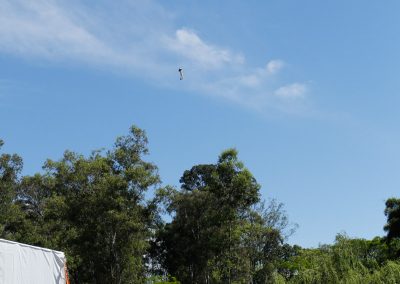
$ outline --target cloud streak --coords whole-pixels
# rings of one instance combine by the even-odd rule
[[[185,83],[178,87],[192,91],[226,99],[251,108],[263,109],[280,104],[279,100],[305,100],[308,86],[297,82],[280,82],[279,76],[286,64],[280,59],[271,60],[262,67],[253,67],[246,64],[245,56],[240,52],[205,40],[196,32],[188,28],[176,27],[174,15],[152,0],[136,1],[122,1],[117,4],[110,1],[96,1],[96,5],[90,7],[75,0],[66,1],[44,0],[29,1],[17,0],[0,0],[0,52],[26,57],[32,57],[56,62],[80,64],[129,72],[134,76],[172,88],[176,87],[177,67],[184,66],[186,73]]]
[[[303,98],[307,90],[307,88],[304,84],[294,83],[289,85],[283,86],[277,89],[274,94],[279,97],[284,98]]]
[[[4,51],[24,55],[30,55],[41,56],[50,59],[56,59],[62,57],[72,58],[99,57],[106,57],[111,51],[100,41],[83,27],[79,26],[66,16],[54,3],[43,1],[22,2],[16,1],[17,2],[2,1],[0,8],[0,48]]]
[[[177,53],[207,69],[217,69],[222,67],[227,64],[240,64],[244,63],[244,58],[239,54],[233,54],[230,50],[214,46],[206,43],[193,31],[183,28],[176,30],[174,38],[168,38],[166,41],[168,48]]]

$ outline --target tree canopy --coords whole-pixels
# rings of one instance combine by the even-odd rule
[[[348,237],[340,233],[332,245],[321,245],[317,248],[302,248],[296,245],[288,245],[287,240],[298,226],[289,222],[283,204],[273,199],[266,201],[261,198],[261,185],[239,159],[235,148],[222,151],[215,163],[195,165],[184,171],[180,180],[180,188],[161,184],[157,166],[145,159],[148,152],[146,132],[133,125],[127,135],[119,137],[109,150],[96,150],[87,156],[66,150],[60,160],[47,160],[40,172],[33,175],[23,175],[23,161],[19,155],[0,152],[0,237],[7,239],[66,252],[71,283],[144,283],[148,284],[281,283],[400,283],[400,199],[388,198],[384,212],[387,219],[384,229],[387,235],[369,240]],[[5,142],[0,139],[0,151]]]
[[[144,194],[149,188],[160,184],[156,166],[143,160],[143,156],[148,152],[146,134],[140,129],[132,126],[129,135],[118,138],[110,151],[94,151],[88,158],[67,150],[60,161],[46,161],[43,174],[37,174],[31,177],[23,177],[18,183],[18,177],[22,164],[21,159],[15,155],[2,154],[0,167],[3,210],[14,211],[0,216],[11,216],[2,221],[3,237],[32,244],[65,251],[72,280],[76,283],[140,283],[144,281],[145,273],[143,257],[146,253],[155,215],[152,205],[145,202]]]
[[[263,209],[257,210],[256,206],[260,200],[260,186],[250,172],[237,157],[237,150],[229,149],[221,153],[216,164],[204,164],[193,166],[190,170],[186,170],[180,180],[181,184],[181,190],[171,188],[163,189],[158,192],[158,197],[164,204],[168,213],[172,215],[172,221],[164,225],[158,232],[157,238],[154,244],[156,254],[162,268],[167,272],[175,276],[184,283],[251,283],[255,281],[266,281],[267,277],[271,276],[273,263],[280,257],[283,240],[280,230],[271,225],[271,216]]]

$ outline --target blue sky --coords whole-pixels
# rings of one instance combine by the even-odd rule
[[[240,157],[262,185],[262,198],[275,198],[284,203],[291,222],[299,223],[299,228],[289,242],[308,247],[332,242],[337,233],[344,232],[353,237],[371,238],[383,234],[385,199],[399,195],[400,181],[399,91],[400,43],[398,12],[400,8],[399,1],[319,1],[315,0],[295,1],[150,1],[14,1],[0,0],[0,136],[5,142],[4,151],[19,153],[24,159],[24,174],[38,172],[46,158],[59,159],[66,148],[86,155],[94,149],[111,147],[115,137],[126,134],[130,125],[135,124],[146,130],[150,141],[150,160],[157,164],[164,184],[177,185],[183,171],[198,163],[213,163],[223,149],[234,147],[238,149]],[[185,79],[180,82],[177,68],[184,67]]]

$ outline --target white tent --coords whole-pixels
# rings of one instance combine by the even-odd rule
[[[66,269],[66,259],[64,253],[62,252],[24,244],[1,239],[0,240],[0,283],[3,284],[54,284],[64,284],[67,282]]]

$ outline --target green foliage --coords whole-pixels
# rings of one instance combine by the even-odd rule
[[[146,252],[152,218],[152,213],[144,202],[143,195],[146,190],[159,182],[155,165],[142,161],[142,156],[147,153],[147,139],[143,131],[133,126],[130,135],[118,138],[113,149],[104,155],[97,151],[87,158],[71,152],[66,152],[63,159],[57,162],[49,161],[46,164],[47,175],[54,179],[53,197],[49,202],[45,217],[52,226],[47,229],[56,232],[55,237],[69,256],[71,274],[77,282],[96,281],[106,283],[136,283],[143,282],[144,273],[143,266],[143,256]]]
[[[144,132],[138,128],[132,127],[129,135],[118,138],[113,149],[107,152],[95,150],[88,158],[66,150],[63,158],[58,161],[48,160],[44,167],[45,173],[17,179],[22,166],[22,161],[18,156],[3,154],[0,158],[0,178],[2,210],[1,231],[2,237],[32,244],[65,251],[67,256],[70,277],[73,283],[143,283],[145,278],[144,260],[155,219],[154,207],[144,201],[144,192],[159,183],[156,166],[143,160],[143,155],[147,154],[147,139]]]
[[[180,190],[168,186],[158,189],[154,200],[146,201],[145,194],[149,189],[158,187],[160,182],[156,166],[142,159],[148,153],[146,132],[136,127],[131,127],[129,135],[117,138],[113,148],[108,151],[95,151],[87,157],[67,150],[59,161],[47,160],[42,173],[31,176],[21,176],[23,161],[17,154],[0,153],[0,237],[8,239],[64,251],[67,256],[71,283],[144,283],[148,284],[217,283],[400,283],[400,199],[391,198],[386,201],[385,213],[387,222],[384,228],[388,235],[384,238],[376,237],[372,240],[352,239],[342,234],[337,235],[335,243],[310,250],[288,245],[285,241],[297,227],[289,223],[282,204],[270,199],[268,203],[260,202],[259,194],[260,186],[250,172],[237,157],[236,149],[229,149],[221,153],[216,163],[196,165],[182,174]],[[160,217],[164,213],[171,215],[171,221],[165,224]],[[0,149],[5,143],[0,139]]]
[[[237,158],[237,150],[229,149],[221,154],[216,164],[209,164],[197,165],[184,172],[181,181],[182,185],[180,191],[170,187],[159,190],[157,197],[159,201],[163,203],[168,213],[173,217],[172,221],[158,230],[158,236],[153,245],[153,254],[160,264],[162,273],[163,269],[184,283],[264,283],[271,278],[276,270],[276,264],[283,253],[281,229],[285,228],[287,224],[285,215],[281,212],[282,208],[275,203],[268,207],[261,206],[255,207],[259,200],[259,192],[260,186],[252,175]]]
[[[19,184],[20,174],[23,165],[22,158],[15,154],[8,154],[4,153],[0,155],[0,237],[13,240],[17,238],[19,227],[25,226],[23,215],[23,213],[17,205],[13,202],[16,198],[18,185]],[[0,140],[0,150],[4,143],[2,140]]]
[[[386,201],[386,207],[384,212],[387,217],[387,223],[384,227],[384,230],[387,231],[387,236],[389,240],[400,237],[400,199],[392,198],[391,198]]]
[[[299,254],[288,260],[292,264],[291,268],[293,271],[292,275],[286,279],[288,283],[398,283],[400,276],[399,271],[400,267],[400,263],[391,261],[384,260],[387,249],[384,239],[375,238],[371,241],[360,239],[350,239],[343,235],[338,235],[335,244],[330,246],[325,245],[317,249],[306,249],[300,250]]]
[[[167,276],[152,276],[147,279],[145,283],[148,284],[180,284],[180,282],[176,280],[176,278],[175,277]]]

